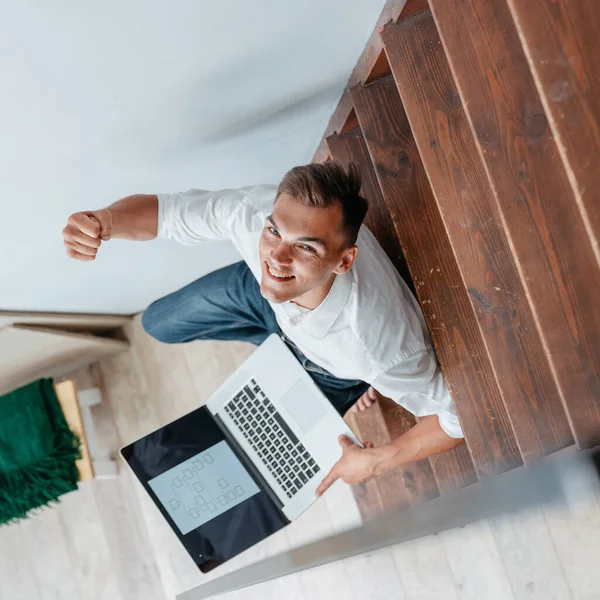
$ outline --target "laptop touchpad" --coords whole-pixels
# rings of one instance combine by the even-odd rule
[[[323,402],[325,400],[317,396],[313,388],[303,380],[299,379],[280,400],[281,404],[287,410],[303,433],[308,433],[326,414],[326,410]]]

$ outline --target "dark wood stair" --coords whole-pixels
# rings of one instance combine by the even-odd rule
[[[465,0],[461,2],[389,0],[331,120],[315,159],[357,163],[363,176],[363,194],[371,201],[367,224],[419,300],[465,434],[466,445],[359,486],[355,492],[363,516],[370,517],[392,506],[409,506],[474,482],[480,477],[525,465],[574,443],[587,448],[600,442],[600,253],[597,242],[600,229],[600,72],[590,53],[600,37],[600,12],[586,16],[587,0],[557,0],[550,5],[542,0]],[[393,401],[385,401],[348,419],[361,437],[380,445],[403,434],[416,420]]]
[[[463,107],[493,190],[496,203],[533,312],[574,437],[580,446],[585,447],[600,443],[600,352],[600,265],[587,229],[570,184],[513,19],[506,0],[466,0],[458,3],[430,0],[430,6],[459,91]],[[597,128],[599,115],[596,111],[595,122]]]
[[[461,274],[463,290],[469,297],[478,325],[480,336],[487,351],[520,452],[525,463],[574,443],[573,439],[534,318],[506,236],[490,185],[455,84],[431,13],[427,11],[404,23],[386,27],[382,32],[386,53],[422,159],[426,168],[446,234],[450,240]]]
[[[564,164],[589,237],[598,257],[598,242],[600,236],[600,129],[598,122],[600,107],[600,14],[596,0],[507,0],[542,103]]]

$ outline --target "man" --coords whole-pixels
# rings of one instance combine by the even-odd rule
[[[164,343],[183,343],[195,340],[245,340],[258,345],[272,333],[279,333],[319,387],[342,415],[353,403],[360,411],[370,407],[380,392],[422,418],[415,427],[387,445],[376,448],[368,441],[363,449],[344,436],[339,437],[344,453],[316,491],[320,496],[338,477],[351,484],[361,483],[392,468],[449,450],[462,442],[462,432],[447,388],[439,369],[419,306],[368,228],[361,226],[369,204],[360,195],[360,177],[354,165],[347,172],[336,161],[297,167],[287,173],[279,186],[262,186],[214,192],[193,190],[178,194],[136,195],[125,198],[104,209],[73,214],[62,232],[68,256],[81,260],[94,260],[101,243],[111,239],[148,240],[160,237],[188,244],[229,238],[245,260],[216,271],[153,303],[142,316],[143,327],[151,335]]]

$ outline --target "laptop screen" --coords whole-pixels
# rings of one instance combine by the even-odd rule
[[[230,445],[208,409],[201,407],[122,449],[121,454],[200,569],[206,572],[264,539],[284,526],[289,522],[245,465],[243,457]]]
[[[229,446],[226,441],[221,441],[147,482],[182,534],[186,534],[258,493],[260,489]]]

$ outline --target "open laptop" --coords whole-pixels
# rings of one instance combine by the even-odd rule
[[[272,334],[213,395],[205,405],[121,449],[121,456],[142,484],[201,571],[206,572],[262,540],[295,519],[315,501],[315,489],[342,454],[337,438],[342,433],[360,443],[279,336]]]

